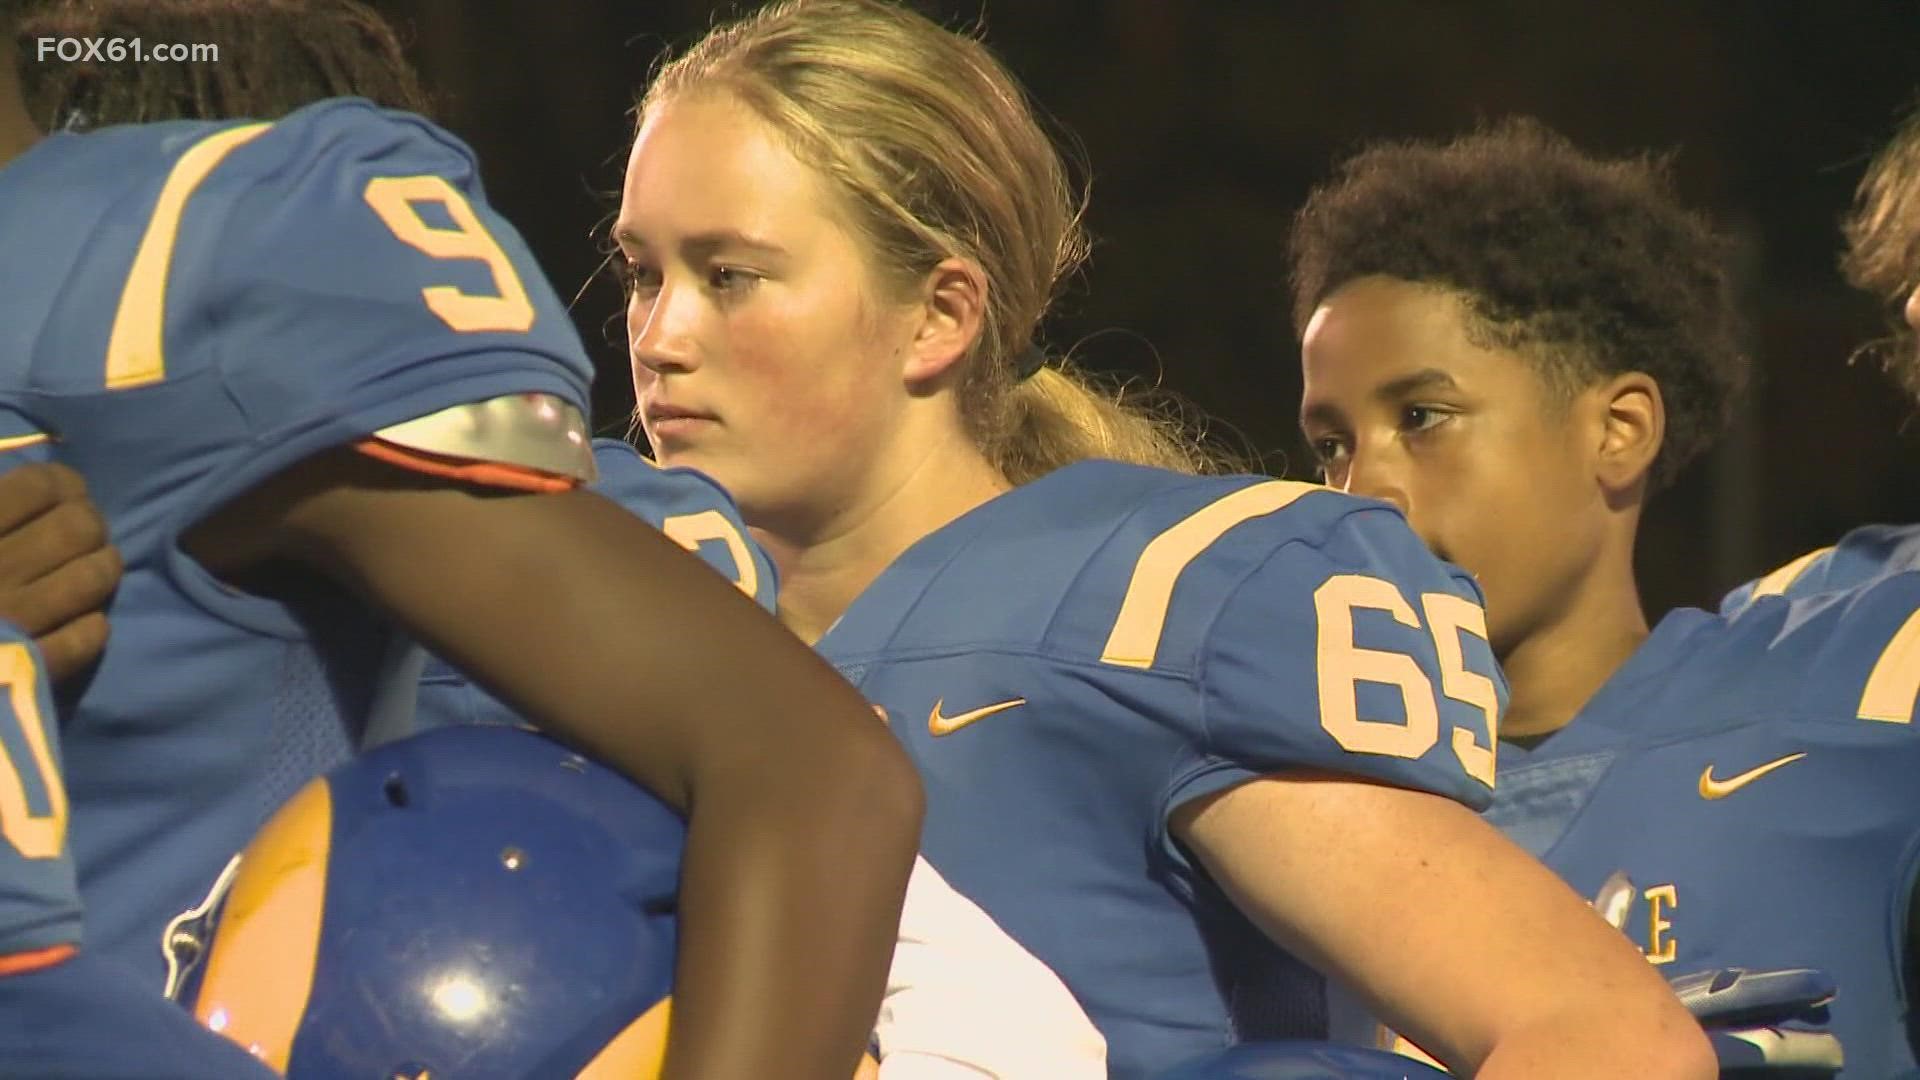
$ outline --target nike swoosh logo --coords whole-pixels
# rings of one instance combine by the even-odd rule
[[[1713,768],[1710,764],[1701,774],[1698,787],[1699,794],[1705,800],[1716,800],[1725,798],[1755,780],[1775,770],[1803,759],[1808,755],[1804,751],[1783,757],[1723,780],[1716,779],[1713,775]]]
[[[1027,698],[1016,698],[971,710],[951,716],[942,715],[944,699],[937,700],[929,716],[929,731],[936,737],[948,735],[978,720],[1026,704]]]

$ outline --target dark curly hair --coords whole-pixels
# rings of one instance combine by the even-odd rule
[[[34,4],[36,0],[0,0],[0,33],[10,34]]]
[[[1910,114],[1889,143],[1874,157],[1857,189],[1853,209],[1842,225],[1848,245],[1840,266],[1851,284],[1899,308],[1920,282],[1920,108]],[[1902,318],[1894,319],[1895,335],[1862,350],[1869,354],[1879,353],[1887,370],[1910,392],[1920,397],[1920,344]]]
[[[1664,487],[1724,430],[1748,372],[1727,267],[1728,246],[1704,218],[1684,208],[1672,193],[1665,162],[1644,157],[1608,161],[1589,156],[1536,120],[1511,119],[1446,143],[1416,141],[1373,144],[1342,163],[1333,179],[1315,189],[1297,215],[1290,243],[1295,326],[1302,333],[1318,305],[1349,281],[1375,274],[1445,288],[1460,295],[1469,316],[1468,332],[1478,345],[1515,350],[1538,365],[1549,386],[1566,396],[1615,374],[1640,370],[1658,381],[1667,415],[1665,438],[1649,476],[1652,489]]]
[[[139,38],[148,43],[209,44],[219,47],[218,62],[166,63],[38,62],[21,65],[27,99],[34,118],[49,130],[181,119],[274,118],[327,97],[359,96],[389,107],[426,113],[430,102],[391,25],[370,7],[352,0],[58,0],[32,4],[12,32],[25,57],[35,53],[25,45],[38,38]]]

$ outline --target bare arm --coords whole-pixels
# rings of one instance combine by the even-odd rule
[[[1256,780],[1180,806],[1172,818],[1173,830],[1248,915],[1281,945],[1364,994],[1378,1015],[1462,1076],[1583,1078],[1716,1076],[1715,1058],[1704,1036],[1664,983],[1633,947],[1547,870],[1463,806],[1430,794],[1351,780],[1302,776]]]
[[[911,764],[856,692],[804,645],[706,566],[624,510],[589,492],[529,496],[484,492],[424,479],[342,450],[295,468],[229,508],[195,537],[194,550],[217,568],[282,556],[312,566],[366,594],[434,649],[542,724],[634,778],[690,815],[681,900],[682,934],[666,1078],[780,1077],[846,1080],[863,1053],[881,998],[921,819],[922,799]]]

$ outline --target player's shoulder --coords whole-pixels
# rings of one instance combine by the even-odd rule
[[[180,120],[101,127],[84,133],[54,132],[33,147],[21,161],[44,162],[52,168],[69,167],[91,170],[114,167],[119,178],[136,179],[147,173],[163,172],[184,152],[201,139],[239,123],[235,121]]]
[[[1884,575],[1920,569],[1920,525],[1875,524],[1853,529],[1833,545],[1813,549],[1730,591],[1719,605],[1723,614],[1735,614],[1759,599],[1775,596],[1791,599],[1858,587]]]
[[[1352,573],[1387,579],[1413,592],[1456,591],[1478,598],[1469,581],[1432,557],[1393,507],[1311,484],[1248,475],[1198,476],[1108,461],[1090,461],[1068,466],[996,498],[923,540],[899,559],[851,609],[835,644],[898,652],[964,645],[1018,649],[1111,666],[1191,673],[1209,627],[1229,604],[1282,607],[1293,613],[1329,575]]]
[[[15,273],[49,274],[50,265],[71,275],[76,265],[83,274],[90,261],[106,262],[130,257],[132,246],[170,172],[194,145],[231,125],[189,120],[104,128],[84,133],[52,132],[0,169],[0,233],[11,241],[0,253],[0,280],[8,284],[12,307],[20,306],[19,292],[31,292],[32,279],[10,280]],[[69,290],[76,283],[62,281]]]
[[[1101,459],[1069,465],[996,501],[996,509],[1007,518],[1064,516],[1077,520],[1111,525],[1108,544],[1143,546],[1177,528],[1183,535],[1241,533],[1267,543],[1325,544],[1343,529],[1360,532],[1405,529],[1404,519],[1390,504],[1348,495],[1323,485],[1249,474],[1195,475]]]
[[[312,393],[277,385],[288,376],[287,343],[297,341],[306,359],[304,379],[346,384],[374,372],[401,379],[424,356],[487,355],[560,376],[538,390],[578,397],[591,370],[563,306],[517,231],[487,204],[474,157],[463,142],[424,118],[349,97],[316,102],[272,122],[239,122],[207,131],[178,158],[159,192],[138,257],[148,257],[168,275],[164,298],[134,290],[142,310],[161,309],[168,352],[264,378],[280,398]]]
[[[1352,496],[1317,484],[1246,474],[1199,476],[1105,460],[1073,464],[1003,495],[975,513],[988,520],[968,544],[973,558],[996,563],[1004,557],[998,547],[1026,536],[1044,537],[1062,561],[1085,563],[1116,559],[1123,564],[1186,558],[1200,574],[1236,573],[1233,567],[1248,558],[1264,559],[1287,547],[1323,552],[1334,563],[1362,562],[1412,553],[1421,561],[1432,561],[1397,509],[1384,502]]]
[[[451,167],[472,170],[475,156],[461,139],[423,117],[356,98],[334,98],[312,103],[273,121],[243,119],[176,121],[108,126],[80,134],[60,133],[48,138],[33,154],[54,164],[94,171],[114,169],[114,175],[137,182],[145,176],[164,181],[187,171],[206,174],[204,181],[194,184],[194,195],[201,199],[224,188],[252,187],[278,180],[292,185],[312,180],[311,170],[326,170],[356,159],[419,172],[445,172]]]
[[[635,447],[621,439],[595,438],[591,446],[599,475],[592,488],[657,526],[669,517],[713,510],[733,521],[741,520],[733,499],[718,483],[702,472],[684,467],[662,467],[642,455]]]
[[[708,563],[768,611],[777,603],[778,574],[769,557],[753,538],[731,495],[709,476],[691,468],[658,466],[621,439],[594,439],[593,447],[598,476],[593,489],[635,514]]]
[[[1794,691],[1793,699],[1802,712],[1826,718],[1879,721],[1890,726],[1911,729],[1920,686],[1920,569],[1883,570],[1850,586],[1756,604],[1732,622],[1749,625],[1749,635],[1772,633],[1768,647],[1770,666],[1799,676],[1798,681],[1780,689]]]
[[[1679,711],[1704,723],[1752,718],[1854,725],[1865,719],[1896,734],[1911,729],[1920,677],[1920,569],[1878,573],[1848,587],[1768,594],[1734,609],[1731,615],[1705,617],[1704,629],[1693,637],[1663,691],[1669,705],[1688,706]]]
[[[179,147],[169,179],[192,183],[193,198],[202,204],[245,200],[260,209],[264,220],[281,220],[297,228],[302,222],[299,215],[328,203],[368,204],[364,181],[378,177],[391,184],[414,178],[437,178],[470,197],[480,194],[477,160],[461,139],[419,115],[381,107],[359,98],[335,98],[310,104],[273,121],[232,121],[181,132],[171,145]],[[323,210],[313,225],[327,227]],[[245,223],[251,228],[261,223],[250,218]]]
[[[435,123],[417,114],[385,108],[361,98],[332,98],[310,104],[273,121],[239,121],[217,124],[202,137],[241,140],[247,144],[246,154],[237,158],[273,175],[283,172],[295,180],[302,166],[330,164],[345,160],[377,160],[394,167],[414,163],[426,169],[443,169],[450,164],[472,167],[476,158],[465,142]]]
[[[308,217],[320,202],[364,202],[358,177],[438,177],[471,195],[477,192],[477,166],[471,150],[460,139],[425,118],[355,98],[334,98],[312,103],[275,120],[178,121],[111,126],[84,133],[53,135],[31,155],[35,164],[22,175],[51,171],[86,174],[85,189],[99,189],[104,179],[119,219],[132,207],[139,224],[155,219],[180,221],[182,232],[204,227],[209,220],[225,225],[235,204],[249,204],[259,212],[242,220],[247,232],[270,244],[309,226],[313,236],[324,236],[329,224],[324,214]]]

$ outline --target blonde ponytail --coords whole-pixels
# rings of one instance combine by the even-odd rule
[[[1192,410],[1168,393],[1133,389],[1118,383],[1105,384],[1062,361],[1055,361],[1005,390],[1000,403],[1001,428],[984,443],[990,461],[1014,484],[1025,483],[1074,462],[1091,459],[1107,459],[1195,474],[1252,471],[1252,465],[1246,458],[1212,442],[1190,418]]]

